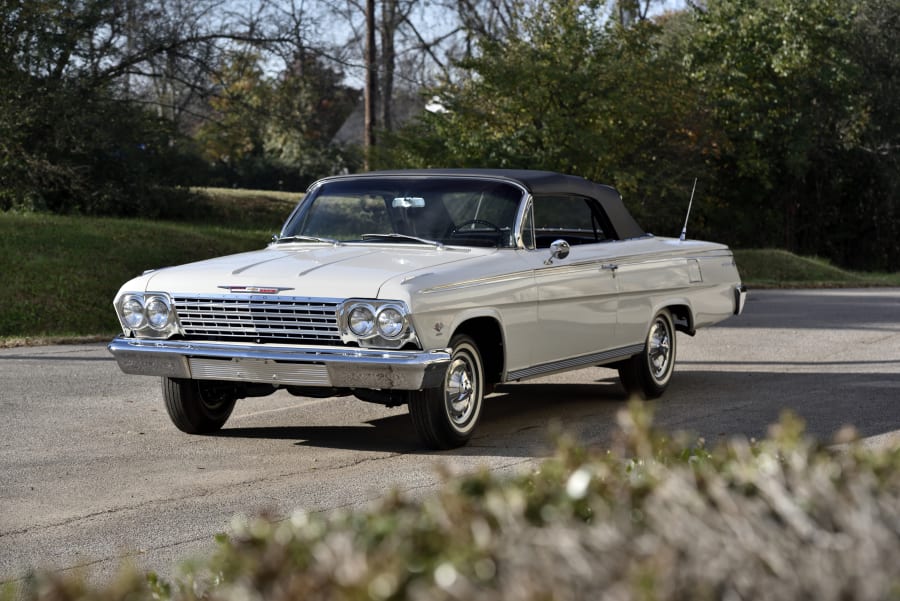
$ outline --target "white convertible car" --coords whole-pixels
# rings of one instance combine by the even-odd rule
[[[659,397],[670,383],[676,358],[676,330],[689,334],[741,312],[746,295],[729,248],[721,244],[656,237],[639,228],[614,188],[551,172],[500,170],[426,170],[371,173],[327,178],[314,183],[267,249],[147,272],[123,285],[113,302],[124,331],[108,347],[125,373],[161,376],[164,404],[175,426],[188,433],[210,433],[223,427],[238,399],[269,394],[280,388],[302,396],[354,395],[362,400],[390,405],[407,404],[415,429],[426,446],[447,449],[465,444],[476,428],[485,398],[494,385],[590,366],[617,368],[624,388],[645,398]]]

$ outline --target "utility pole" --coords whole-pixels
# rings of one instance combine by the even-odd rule
[[[125,20],[126,50],[127,60],[134,56],[136,45],[135,40],[137,33],[135,14],[134,0],[126,0],[125,6],[126,12]],[[133,100],[132,94],[131,75],[131,69],[127,69],[125,77],[125,81],[126,95],[129,101]]]
[[[366,66],[365,101],[364,146],[365,156],[364,168],[369,171],[369,162],[371,153],[375,145],[377,81],[377,66],[375,14],[375,0],[366,0]]]

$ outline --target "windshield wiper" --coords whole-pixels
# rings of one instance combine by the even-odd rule
[[[443,243],[437,241],[404,234],[392,233],[368,233],[361,236],[361,240],[376,240],[399,241],[404,241],[413,242],[435,246],[437,248],[443,248]]]
[[[303,235],[291,235],[289,236],[285,236],[275,239],[275,243],[290,242],[317,242],[331,244],[335,246],[341,245],[340,241],[328,238]]]

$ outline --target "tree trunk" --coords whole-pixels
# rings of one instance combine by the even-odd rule
[[[369,157],[376,143],[375,135],[376,119],[377,73],[375,30],[375,0],[366,0],[366,69],[365,102],[364,144],[365,158],[364,169],[369,170]]]
[[[392,102],[395,64],[395,35],[398,24],[398,13],[397,0],[382,0],[381,56],[381,127],[386,131],[390,131],[392,127]]]

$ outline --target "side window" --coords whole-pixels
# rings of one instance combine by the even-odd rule
[[[534,199],[534,217],[535,242],[537,248],[548,248],[555,239],[564,239],[571,245],[601,242],[607,239],[603,225],[605,218],[597,202],[591,199],[577,196],[541,196]]]

